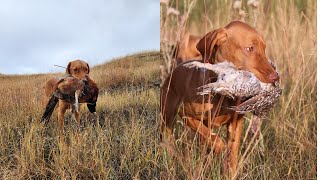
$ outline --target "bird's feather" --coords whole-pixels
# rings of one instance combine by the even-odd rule
[[[52,95],[46,106],[45,110],[41,119],[42,124],[43,123],[45,123],[49,122],[50,119],[55,107],[59,100],[55,95]]]

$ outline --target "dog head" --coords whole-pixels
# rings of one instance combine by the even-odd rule
[[[227,60],[231,62],[239,69],[246,70],[254,73],[257,78],[261,81],[265,83],[272,83],[280,79],[279,78],[278,74],[272,66],[268,61],[266,57],[265,52],[266,45],[264,40],[260,34],[256,30],[245,23],[240,21],[233,21],[224,28],[222,28],[212,31],[207,34],[201,39],[197,45],[197,48],[202,55],[205,62],[212,62],[212,58],[217,62],[221,62]]]
[[[69,63],[66,69],[66,74],[68,74],[81,80],[85,80],[85,76],[90,73],[90,68],[88,64],[84,61],[80,60],[76,60],[69,62]]]

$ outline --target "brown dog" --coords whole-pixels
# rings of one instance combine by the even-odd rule
[[[70,75],[84,81],[87,81],[86,76],[87,75],[89,74],[90,70],[89,66],[85,61],[79,60],[70,61],[66,69],[66,74]],[[72,113],[74,113],[77,121],[80,126],[80,106],[79,104],[79,109],[76,113],[75,108],[72,104],[62,100],[59,100],[58,117],[58,125],[60,129],[63,129],[64,125],[64,115],[67,109],[71,108],[72,109]],[[59,81],[59,79],[55,78],[50,78],[46,83],[44,87],[46,97],[51,97],[52,94],[55,90]]]
[[[223,140],[216,135],[211,133],[211,128],[223,125],[227,125],[228,129],[227,136],[227,147],[229,151],[224,168],[226,173],[229,166],[231,175],[234,178],[238,160],[238,154],[243,121],[243,115],[239,115],[235,112],[226,108],[240,103],[240,101],[217,95],[211,97],[207,95],[203,96],[197,95],[197,88],[208,83],[215,82],[216,75],[212,72],[208,71],[205,73],[195,68],[188,69],[181,64],[173,71],[172,75],[167,78],[161,89],[161,112],[163,120],[161,125],[162,137],[162,141],[172,142],[174,125],[176,121],[175,117],[177,113],[186,120],[186,125],[198,133],[200,140],[207,143],[216,153],[221,152],[226,146]],[[237,68],[249,71],[255,74],[260,81],[267,83],[272,83],[279,79],[278,75],[266,58],[265,53],[266,46],[262,37],[255,29],[244,23],[239,21],[233,21],[224,28],[221,28],[208,33],[200,40],[196,47],[202,55],[204,61],[213,63],[227,60],[232,62]],[[179,111],[180,104],[182,106]]]
[[[201,53],[197,50],[196,46],[199,41],[200,41],[201,37],[193,35],[192,35],[188,32],[186,32],[181,38],[181,39],[177,44],[176,51],[175,56],[176,54],[175,60],[176,58],[176,65],[178,65],[184,62],[192,60],[202,60],[202,58]]]

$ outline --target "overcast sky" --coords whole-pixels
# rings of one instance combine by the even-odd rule
[[[55,64],[66,66],[69,61],[75,59],[82,59],[88,62],[91,66],[105,62],[112,58],[147,50],[159,50],[160,38],[160,23],[159,0],[46,0],[2,0],[0,4],[0,73],[9,74],[22,74],[41,73],[63,71],[62,69],[52,66]]]

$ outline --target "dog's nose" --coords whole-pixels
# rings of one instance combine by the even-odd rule
[[[275,82],[279,80],[279,76],[277,72],[272,72],[274,73],[269,74],[269,79],[273,82]]]

